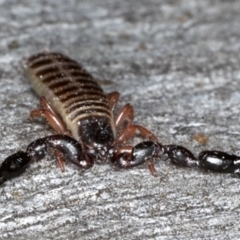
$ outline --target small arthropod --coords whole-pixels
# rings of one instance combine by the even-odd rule
[[[126,104],[115,117],[113,113],[118,102],[119,96],[119,92],[113,92],[109,94],[105,94],[99,85],[90,74],[75,61],[59,53],[40,53],[29,58],[26,68],[26,72],[29,80],[34,90],[40,97],[40,108],[30,112],[30,119],[41,116],[45,118],[56,134],[38,139],[30,144],[27,148],[25,152],[20,151],[6,158],[0,166],[0,183],[19,175],[26,169],[31,161],[43,159],[48,151],[52,151],[61,169],[64,170],[64,161],[67,160],[83,169],[88,169],[96,162],[100,163],[110,161],[121,168],[129,168],[142,164],[146,162],[152,174],[155,175],[156,171],[153,164],[153,159],[159,154],[160,148],[156,148],[158,140],[151,132],[144,127],[133,123],[134,117],[134,113],[133,108],[130,104]],[[124,144],[139,131],[141,135],[152,142],[148,145],[144,144],[135,147]]]

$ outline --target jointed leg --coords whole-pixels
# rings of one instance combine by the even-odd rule
[[[128,125],[132,123],[134,118],[134,111],[132,105],[128,103],[119,111],[119,113],[116,118],[115,123],[117,131],[121,126],[122,126],[125,121],[127,126]],[[119,93],[117,92],[113,92],[108,94],[109,105],[112,111],[114,111],[116,108],[117,104],[119,100]]]
[[[134,116],[134,111],[132,105],[128,103],[122,108],[116,118],[115,122],[116,130],[119,131],[121,130],[120,134],[117,136],[113,144],[114,147],[118,146],[113,156],[112,161],[118,166],[122,168],[130,168],[142,164],[146,162],[150,171],[152,175],[157,176],[157,172],[154,166],[153,161],[156,157],[159,151],[159,145],[157,144],[158,140],[156,136],[150,131],[142,126],[133,124]],[[138,132],[145,138],[146,138],[152,142],[143,142],[139,144],[134,147],[130,146],[119,146],[126,142]]]
[[[128,104],[125,105],[120,111],[115,121],[116,129],[119,130],[121,125],[122,127],[125,122],[126,126],[130,125],[130,123],[131,125],[134,119],[134,111],[132,105],[128,103]]]
[[[139,125],[129,125],[123,130],[115,140],[114,145],[120,145],[124,143],[136,134],[137,131],[139,131],[141,135],[149,140],[150,140],[154,142],[158,142],[158,140],[156,136],[150,131],[144,127]]]
[[[61,134],[65,134],[70,135],[69,131],[67,129],[65,124],[55,111],[53,109],[50,104],[46,99],[45,97],[41,97],[40,100],[40,107],[41,108],[32,110],[30,114],[30,119],[41,116],[45,117],[45,118],[50,126],[53,128],[56,133]]]
[[[120,94],[117,92],[112,92],[107,95],[109,103],[109,106],[112,111],[114,111],[116,107],[119,100],[119,98]]]
[[[32,110],[30,114],[30,119],[41,116],[45,117],[45,118],[50,126],[53,128],[56,133],[61,134],[65,134],[70,135],[69,131],[66,129],[66,125],[53,109],[50,104],[46,99],[45,97],[41,97],[40,100],[40,107],[41,108]],[[54,150],[54,154],[59,166],[63,172],[64,170],[65,172],[65,166],[62,154],[57,150]]]
[[[154,141],[158,141],[157,137],[150,131],[144,127],[142,126],[133,124],[134,116],[134,111],[132,105],[128,103],[122,108],[116,118],[115,123],[116,129],[117,131],[122,130],[115,140],[114,145],[118,145],[122,144],[135,135],[137,131],[139,131],[143,137],[147,138],[149,140]]]
[[[62,154],[57,150],[54,150],[54,155],[60,168],[62,171],[63,173],[65,171],[65,167],[64,158]]]

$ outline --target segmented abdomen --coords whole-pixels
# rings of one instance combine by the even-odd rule
[[[75,61],[59,53],[40,53],[29,58],[27,65],[27,70],[28,78],[33,88],[38,95],[47,97],[46,98],[54,109],[62,118],[73,135],[77,135],[79,124],[88,117],[96,117],[107,118],[113,129],[114,128],[112,112],[109,107],[108,100],[102,89],[89,73]]]

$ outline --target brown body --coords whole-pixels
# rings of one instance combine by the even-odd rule
[[[134,136],[137,131],[150,140],[157,141],[157,138],[148,130],[142,126],[133,124],[134,114],[133,108],[130,104],[126,104],[120,111],[116,117],[112,115],[118,102],[119,96],[119,92],[113,92],[106,95],[102,89],[89,73],[75,61],[59,53],[45,53],[47,52],[31,56],[27,63],[26,71],[28,79],[36,93],[40,96],[40,108],[31,111],[30,118],[32,119],[39,116],[45,117],[49,124],[58,135],[52,136],[37,140],[33,145],[29,145],[28,151],[32,154],[40,154],[42,158],[40,149],[54,148],[54,154],[62,170],[64,170],[64,159],[66,158],[81,168],[87,169],[92,166],[94,162],[105,162],[109,160],[113,162],[120,167],[127,168],[136,166],[146,162],[145,154],[135,156],[132,151],[134,146],[125,145],[128,139]],[[156,174],[152,161],[147,161],[152,174]]]
[[[102,144],[112,144],[116,136],[116,130],[112,111],[110,108],[108,98],[100,86],[87,71],[76,62],[61,54],[57,53],[41,53],[30,58],[29,58],[26,71],[31,84],[36,93],[40,96],[44,96],[54,110],[60,117],[73,137],[82,143],[95,142]],[[98,137],[95,136],[97,132]]]

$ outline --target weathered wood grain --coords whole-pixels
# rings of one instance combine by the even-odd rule
[[[71,1],[16,1],[0,1],[0,161],[13,152],[25,148],[30,142],[41,136],[45,136],[52,133],[50,128],[41,120],[30,122],[28,118],[29,112],[38,105],[38,99],[31,89],[24,75],[23,64],[26,57],[45,49],[62,52],[79,61],[100,81],[107,92],[118,91],[122,94],[120,106],[131,101],[136,113],[136,121],[149,128],[158,136],[161,142],[180,144],[197,153],[204,149],[217,149],[239,154],[240,138],[239,114],[240,110],[240,1],[181,0],[166,1],[150,0],[128,1],[107,0]],[[49,156],[46,160],[33,164],[27,172],[20,178],[10,181],[0,188],[0,239],[143,239],[240,239],[240,232],[240,179],[234,178],[230,175],[205,173],[195,170],[174,167],[168,162],[160,162],[155,166],[159,171],[160,178],[153,178],[145,166],[126,171],[116,171],[113,166],[97,166],[86,172],[80,171],[69,163],[64,174],[59,171],[53,158]],[[199,143],[193,137],[201,132],[209,138],[206,145]]]

